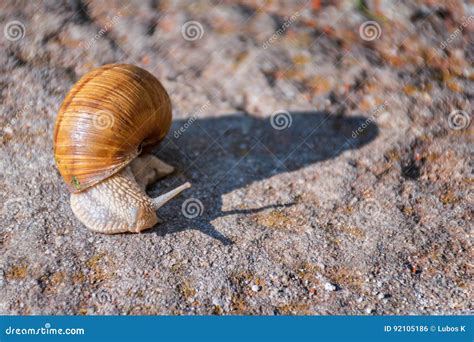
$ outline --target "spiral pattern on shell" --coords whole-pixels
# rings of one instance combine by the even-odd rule
[[[66,97],[58,113],[54,131],[54,153],[57,166],[69,189],[73,193],[82,191],[118,172],[130,163],[142,150],[151,148],[160,142],[168,132],[171,124],[171,103],[168,95],[162,85],[153,75],[136,66],[124,64],[113,64],[103,66],[86,74],[75,84]]]
[[[362,39],[366,41],[372,41],[378,39],[381,35],[382,30],[381,29],[380,25],[375,21],[367,21],[363,23],[362,23],[359,28],[359,34]]]
[[[26,30],[25,27],[22,22],[15,20],[7,23],[4,28],[4,35],[7,40],[12,41],[17,41],[23,38],[25,34]]]

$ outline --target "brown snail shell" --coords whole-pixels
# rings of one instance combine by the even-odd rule
[[[170,98],[162,85],[152,74],[136,66],[124,64],[105,65],[86,74],[76,83],[67,95],[59,110],[54,129],[54,154],[58,169],[73,194],[89,188],[123,169],[145,148],[154,146],[162,140],[170,129],[172,116]]]

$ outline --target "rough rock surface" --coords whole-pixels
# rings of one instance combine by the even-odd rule
[[[473,45],[474,7],[462,1],[391,1],[277,2],[253,1],[181,4],[170,1],[102,2],[4,1],[0,5],[1,172],[0,267],[0,314],[467,314],[472,308],[471,240],[473,195],[472,154]],[[153,197],[188,180],[194,187],[158,212],[165,222],[142,234],[101,235],[90,232],[73,217],[66,188],[55,167],[52,151],[52,133],[56,113],[67,91],[82,74],[97,66],[117,62],[134,63],[147,69],[161,80],[170,93],[174,108],[174,123],[168,138],[154,153],[177,168],[177,172],[148,190]],[[181,209],[191,202],[198,210],[196,218]]]

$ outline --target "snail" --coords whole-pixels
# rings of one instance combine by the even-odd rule
[[[183,191],[191,186],[188,182],[156,198],[149,198],[145,192],[146,187],[157,180],[172,173],[174,168],[148,152],[163,140],[170,128],[172,116],[170,98],[163,86],[152,74],[136,66],[125,64],[111,64],[100,67],[85,74],[72,88],[66,96],[59,110],[54,129],[54,153],[56,165],[70,192],[70,202],[72,211],[79,220],[92,231],[109,234],[128,232],[139,232],[152,227],[160,221],[155,211]]]

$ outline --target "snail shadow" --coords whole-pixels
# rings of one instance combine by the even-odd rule
[[[241,189],[254,182],[266,179],[281,173],[295,171],[310,165],[337,157],[342,152],[359,148],[374,140],[378,133],[378,127],[361,116],[350,117],[333,115],[327,112],[291,112],[290,116],[283,114],[274,118],[260,118],[242,113],[210,118],[179,120],[174,121],[168,137],[155,153],[160,158],[175,165],[179,171],[151,188],[150,192],[160,192],[189,180],[194,186],[182,196],[184,200],[178,200],[160,210],[159,216],[173,219],[155,227],[152,232],[162,236],[175,233],[186,229],[197,229],[227,245],[232,244],[232,240],[214,228],[212,221],[224,216],[238,214],[253,214],[269,208],[280,208],[290,206],[295,203],[276,203],[263,207],[259,207],[246,200],[239,201],[232,210],[222,211],[222,196],[237,189]],[[241,204],[254,209],[240,209]]]

